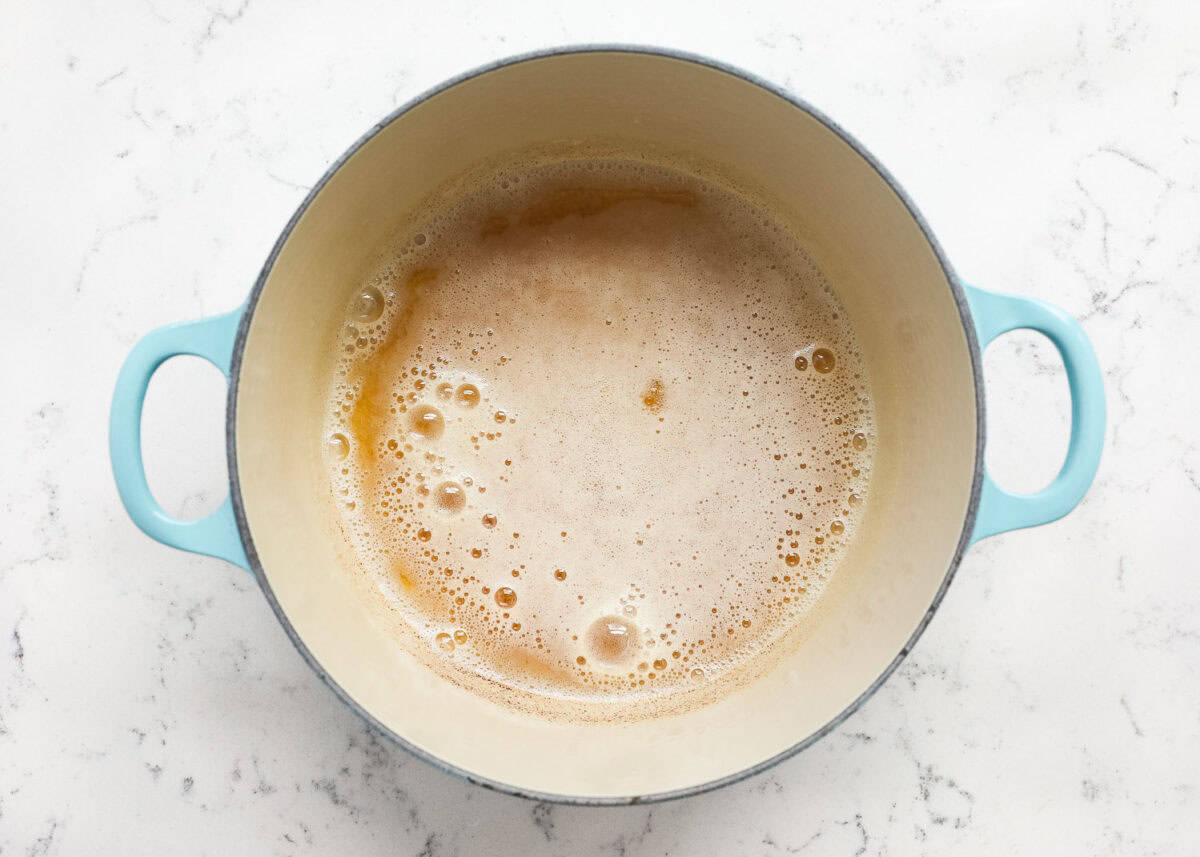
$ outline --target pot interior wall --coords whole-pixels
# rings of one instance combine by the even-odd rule
[[[237,464],[244,512],[265,577],[292,626],[325,672],[374,718],[413,745],[461,769],[522,789],[576,796],[634,796],[686,788],[737,772],[779,753],[818,730],[854,701],[888,667],[925,615],[953,558],[967,511],[975,464],[976,410],[969,344],[945,274],[921,230],[894,191],[852,147],[796,105],[732,74],[682,59],[630,52],[587,52],[541,57],[497,69],[449,87],[392,121],[346,161],[303,213],[269,273],[249,326],[236,401]],[[868,518],[812,620],[812,634],[774,672],[718,703],[691,713],[628,725],[567,725],[523,717],[476,698],[425,671],[378,628],[343,570],[349,559],[331,516],[320,454],[325,362],[322,355],[352,291],[373,268],[412,207],[436,186],[498,153],[556,139],[626,139],[703,157],[784,202],[816,263],[826,272],[858,331],[873,386],[879,432]]]

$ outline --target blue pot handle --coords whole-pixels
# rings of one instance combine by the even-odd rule
[[[118,377],[111,410],[109,443],[112,466],[120,498],[134,523],[150,537],[170,546],[223,559],[249,570],[229,497],[213,513],[196,520],[180,520],[168,515],[153,498],[146,480],[141,449],[141,421],[144,398],[150,379],[162,363],[176,355],[200,356],[218,367],[228,380],[234,341],[243,310],[239,310],[198,321],[173,324],[153,330],[136,344],[123,365]]]
[[[992,292],[964,285],[976,329],[981,351],[999,335],[1018,329],[1034,330],[1048,337],[1058,349],[1065,366],[1072,403],[1071,435],[1065,461],[1057,476],[1045,489],[1033,494],[1018,494],[1007,491],[995,483],[985,470],[982,489],[972,541],[1007,531],[1049,523],[1066,515],[1080,502],[1091,484],[1099,466],[1105,431],[1105,403],[1103,381],[1094,349],[1078,323],[1062,310],[1041,300]]]

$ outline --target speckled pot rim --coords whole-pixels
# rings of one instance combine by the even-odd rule
[[[441,770],[488,789],[533,800],[575,805],[608,806],[644,804],[698,795],[751,777],[800,752],[839,726],[877,691],[913,648],[939,606],[971,540],[982,486],[985,436],[984,393],[980,349],[965,294],[943,250],[923,216],[896,180],[857,140],[826,115],[798,97],[750,73],[712,59],[672,49],[624,44],[582,44],[529,52],[491,63],[450,79],[404,104],[370,129],[330,166],[293,214],[272,249],[245,304],[233,348],[227,404],[226,447],[230,479],[230,495],[239,533],[252,571],[275,614],[298,651],[326,685],[371,727],[419,758]],[[922,231],[944,273],[958,308],[968,345],[975,388],[976,422],[975,463],[970,498],[956,550],[935,596],[915,630],[888,666],[857,698],[821,728],[780,753],[744,770],[700,784],[672,791],[616,797],[595,797],[538,792],[487,778],[451,764],[419,748],[382,724],[359,705],[322,667],[296,631],[276,597],[258,557],[247,520],[240,487],[235,430],[239,380],[246,339],[259,298],[276,261],[301,216],[342,165],[386,126],[434,95],[473,78],[510,65],[553,56],[594,52],[639,53],[699,64],[742,79],[780,97],[817,120],[856,151],[892,189]]]

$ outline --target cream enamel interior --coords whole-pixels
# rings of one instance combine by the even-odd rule
[[[540,57],[497,68],[447,88],[396,118],[351,156],[313,199],[279,253],[253,312],[238,380],[235,437],[241,497],[255,551],[280,607],[321,668],[373,718],[416,747],[458,768],[517,789],[575,797],[631,797],[680,790],[734,774],[784,751],[821,728],[861,695],[897,656],[926,613],[953,560],[968,509],[976,452],[976,405],[970,348],[945,272],[910,211],[868,162],[820,121],[787,100],[733,74],[679,58],[635,52],[590,51]],[[689,713],[622,725],[551,723],[493,705],[435,677],[380,631],[342,568],[350,559],[330,514],[320,454],[325,384],[323,350],[351,292],[385,254],[390,237],[416,204],[435,187],[496,154],[556,140],[626,140],[713,161],[784,204],[814,259],[833,284],[859,335],[876,399],[879,438],[866,522],[812,618],[810,634],[772,673],[713,705]]]

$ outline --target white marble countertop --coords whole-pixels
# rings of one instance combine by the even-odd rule
[[[1200,553],[1193,542],[1200,520],[1200,18],[1194,3],[916,0],[827,4],[733,4],[721,15],[693,3],[507,4],[294,4],[271,0],[49,4],[9,2],[0,31],[0,377],[4,394],[0,504],[0,853],[19,855],[422,854],[627,855],[1194,854],[1200,849]],[[710,54],[792,88],[854,132],[905,183],[964,277],[983,286],[1046,297],[1082,319],[1106,370],[1111,422],[1101,474],[1081,508],[1059,524],[985,540],[970,552],[933,623],[906,664],[866,706],[821,743],[764,775],[700,798],[647,807],[602,810],[541,805],[488,792],[442,774],[373,735],[304,665],[247,573],[155,544],[133,528],[117,501],[105,450],[109,397],[119,363],[138,336],[162,323],[231,309],[242,300],[283,223],[331,160],[392,107],[448,76],[501,56],[555,44],[607,40],[655,43]],[[990,464],[1010,487],[1033,489],[1051,476],[1066,445],[1068,414],[1063,368],[1044,339],[1014,334],[988,351]],[[168,511],[193,514],[215,507],[223,495],[222,381],[211,367],[184,358],[167,365],[153,381],[144,424],[151,480]]]

